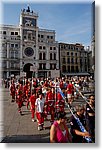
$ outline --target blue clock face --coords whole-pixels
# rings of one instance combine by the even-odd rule
[[[31,47],[27,47],[24,51],[25,55],[28,57],[29,57],[33,56],[34,52],[34,51]]]
[[[36,26],[36,19],[25,17],[23,17],[23,25],[32,26]]]

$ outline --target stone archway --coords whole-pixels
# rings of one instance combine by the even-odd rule
[[[23,69],[24,73],[25,71],[26,73],[27,78],[31,78],[32,76],[32,71],[30,71],[30,66],[34,66],[30,63],[28,63],[24,65]]]

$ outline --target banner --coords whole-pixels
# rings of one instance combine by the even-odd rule
[[[51,70],[51,78],[55,78],[60,77],[60,70]]]
[[[83,125],[82,124],[77,116],[75,115],[70,107],[70,105],[66,102],[66,98],[64,94],[61,90],[62,89],[58,88],[58,93],[59,91],[61,95],[65,101],[73,116],[76,120],[79,126],[81,131],[83,132],[87,132]],[[90,137],[84,137],[88,143],[92,143],[92,141]]]

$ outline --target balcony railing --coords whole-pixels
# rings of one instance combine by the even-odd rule
[[[51,32],[55,33],[55,30],[41,29],[40,27],[39,31],[47,32]]]

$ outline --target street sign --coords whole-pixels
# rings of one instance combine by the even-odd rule
[[[14,74],[11,74],[11,77],[14,77]]]
[[[20,77],[26,77],[26,72],[20,72]]]
[[[19,79],[20,77],[20,75],[18,75],[17,74],[16,79]]]
[[[95,66],[93,64],[92,69],[95,70]]]
[[[60,70],[51,70],[51,78],[61,77],[60,76]]]
[[[30,71],[37,72],[37,67],[33,66],[30,66]]]

